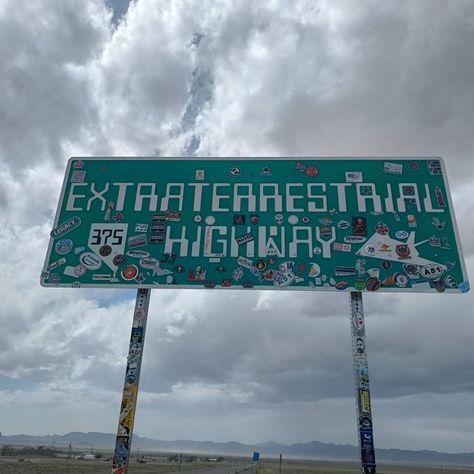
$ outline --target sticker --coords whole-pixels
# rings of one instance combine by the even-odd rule
[[[79,277],[84,275],[87,271],[87,266],[86,268],[83,264],[79,264],[74,267],[74,274],[78,276]]]
[[[357,353],[360,354],[364,354],[365,352],[365,343],[362,337],[357,337],[354,342],[354,347]]]
[[[238,265],[239,265],[245,268],[251,268],[253,265],[252,261],[244,257],[238,257],[237,261]]]
[[[81,220],[78,216],[74,216],[58,226],[56,228],[52,229],[50,234],[53,239],[56,239],[62,236],[76,228],[81,224]]]
[[[256,269],[261,272],[265,271],[267,267],[267,263],[263,260],[258,260],[257,262],[256,260],[255,267]]]
[[[221,285],[224,288],[230,288],[231,286],[231,280],[227,278],[222,280]]]
[[[424,266],[420,269],[420,276],[428,280],[435,280],[439,278],[443,274],[445,270],[444,266],[434,263],[432,264],[428,264]]]
[[[309,223],[310,220],[309,217],[305,216],[303,217],[302,218],[302,222],[305,224]]]
[[[164,253],[161,259],[160,260],[161,263],[174,263],[177,257],[177,255],[176,254],[168,253]]]
[[[133,265],[129,265],[122,271],[122,275],[123,279],[129,281],[135,279],[138,275],[138,270],[137,266]]]
[[[242,283],[242,287],[244,288],[248,288],[249,289],[254,287],[254,283],[251,281],[246,281]]]
[[[365,237],[367,234],[367,230],[366,219],[363,217],[353,217],[352,220],[352,234],[355,236],[361,236]]]
[[[403,165],[401,164],[393,163],[389,162],[385,162],[384,165],[383,171],[386,173],[392,174],[396,174],[401,175],[403,172]]]
[[[112,247],[109,245],[104,245],[99,248],[99,253],[102,257],[106,257],[109,256],[112,252]]]
[[[363,182],[363,177],[362,172],[358,171],[353,171],[349,172],[346,172],[345,175],[346,182]]]
[[[86,175],[86,171],[73,171],[70,181],[72,183],[83,183],[85,179]]]
[[[262,176],[272,176],[272,169],[268,167],[263,167],[260,174]]]
[[[366,284],[365,280],[360,279],[356,279],[354,282],[354,286],[355,290],[359,291],[363,291],[365,289],[366,285]]]
[[[408,226],[412,228],[416,228],[417,226],[417,220],[416,215],[409,214],[411,215],[407,215]]]
[[[295,279],[295,275],[291,272],[275,272],[274,276],[273,277],[273,285],[277,287],[285,287],[291,285]]]
[[[397,285],[398,286],[402,288],[407,286],[408,282],[408,277],[405,275],[401,273],[395,273],[393,277]]]
[[[337,227],[342,230],[346,229],[350,227],[350,223],[346,220],[341,220],[337,223]]]
[[[79,169],[83,168],[84,164],[84,161],[82,160],[76,160],[75,162],[74,160],[73,167],[75,169]]]
[[[437,217],[433,217],[431,221],[432,224],[439,230],[443,230],[445,225],[446,225],[446,222],[442,221],[442,223]]]
[[[150,256],[150,253],[146,251],[140,250],[130,250],[125,254],[128,256],[134,258],[139,258],[137,259],[145,258]]]
[[[174,222],[180,222],[182,217],[182,213],[180,212],[167,210],[166,212],[165,210],[165,217],[167,221]]]
[[[359,390],[359,402],[360,412],[364,414],[370,414],[371,412],[370,394],[368,390]]]
[[[351,244],[335,242],[333,244],[333,249],[334,251],[351,252],[352,248]]]
[[[138,247],[147,245],[147,239],[145,234],[137,234],[139,235],[132,236],[128,238],[128,247],[132,249]]]
[[[239,167],[232,167],[231,166],[230,171],[231,176],[236,177],[240,175],[241,173],[241,171]]]
[[[243,245],[254,240],[254,235],[253,237],[252,233],[247,233],[240,236],[236,236],[235,239],[238,245]]]
[[[318,175],[319,171],[318,168],[314,167],[308,167],[306,170],[306,174],[310,177],[314,177]]]
[[[61,258],[53,262],[47,266],[47,270],[50,271],[51,271],[61,266],[66,263],[66,259],[65,258]]]
[[[431,176],[432,175],[441,175],[442,173],[441,164],[439,160],[428,160],[427,163],[428,170]]]
[[[245,215],[241,214],[235,214],[233,217],[233,224],[236,225],[245,225]]]
[[[114,256],[113,260],[113,264],[117,266],[118,266],[125,262],[126,258],[125,255],[121,254],[118,254]]]
[[[367,430],[372,429],[373,424],[371,419],[370,416],[364,415],[359,418],[359,428],[362,430]]]
[[[372,277],[366,280],[366,289],[369,291],[377,291],[380,287],[380,282],[377,277]]]
[[[359,236],[345,236],[344,238],[344,242],[350,244],[364,243],[367,239],[365,237]]]
[[[244,273],[242,267],[239,267],[232,272],[232,277],[233,277],[235,281],[239,281],[242,277]]]
[[[275,217],[275,222],[278,224],[282,224],[283,222],[283,215],[281,214],[276,214]]]
[[[183,265],[179,265],[177,266],[172,270],[177,273],[179,273],[177,274],[184,273],[185,271],[185,267]],[[215,270],[219,271],[218,269]],[[220,266],[219,268],[221,268]]]
[[[344,290],[348,288],[349,284],[347,281],[338,281],[335,286],[336,289],[339,290]]]
[[[250,222],[255,225],[259,223],[260,221],[260,219],[259,214],[250,214]]]
[[[290,215],[288,218],[288,223],[293,225],[297,224],[299,220],[298,216],[294,215]]]
[[[202,221],[202,216],[200,215],[195,215],[193,218],[194,222],[198,223]]]
[[[359,331],[363,330],[364,326],[364,320],[363,315],[360,311],[356,311],[354,312],[353,312],[351,317],[353,326],[357,331]]]
[[[216,220],[214,216],[207,216],[205,219],[205,223],[210,226],[215,224]]]
[[[333,223],[332,219],[328,217],[324,217],[320,219],[319,218],[318,222],[323,225],[327,226]]]
[[[409,164],[409,168],[413,171],[417,171],[419,168],[418,163],[414,162],[412,162]]]
[[[380,221],[376,224],[376,225],[375,229],[378,234],[383,235],[387,235],[389,232],[389,226],[386,224]]]
[[[195,180],[200,181],[204,180],[205,176],[205,170],[196,170],[195,175]]]
[[[148,231],[148,224],[141,223],[137,223],[135,226],[135,232],[143,233]]]
[[[154,258],[144,258],[140,260],[139,265],[144,268],[147,269],[153,269],[160,265],[159,264],[158,260]]]
[[[335,266],[334,269],[334,275],[337,276],[351,276],[356,275],[356,271],[355,267],[345,266]]]
[[[381,264],[382,268],[386,270],[390,270],[392,267],[392,263],[390,261],[386,260],[383,260]]]
[[[429,237],[428,241],[430,246],[435,247],[441,247],[441,239],[437,236],[433,235]]]
[[[470,289],[470,285],[468,281],[464,281],[466,282],[463,282],[458,285],[458,289],[463,293],[465,293],[469,291]]]
[[[68,254],[71,250],[73,246],[73,241],[69,239],[62,239],[58,241],[57,241],[55,245],[55,250],[59,255],[63,255]]]
[[[401,239],[405,239],[409,236],[409,232],[404,230],[400,230],[395,233],[396,238]]]
[[[205,281],[206,279],[207,270],[204,269],[199,265],[195,267],[194,271],[189,271],[188,273],[187,280],[191,282],[194,281]]]
[[[376,278],[378,279],[380,275],[380,269],[378,268],[372,268],[367,270],[367,274],[371,277]]]
[[[300,172],[304,172],[306,170],[306,166],[305,164],[301,162],[297,162],[295,166],[295,169]]]
[[[98,256],[91,252],[86,252],[82,254],[81,254],[79,258],[80,263],[84,265],[87,269],[93,270],[97,270],[102,266],[102,262],[100,258]]]
[[[446,207],[446,204],[442,190],[437,186],[435,186],[435,193],[438,206],[443,208]]]
[[[49,277],[49,282],[55,284],[59,284],[61,281],[61,275],[57,273],[51,273]]]
[[[401,259],[406,259],[411,258],[410,255],[410,249],[408,245],[406,244],[397,244],[395,248],[395,250],[400,260]]]

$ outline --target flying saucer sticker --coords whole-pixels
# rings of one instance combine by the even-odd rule
[[[286,159],[174,159],[83,158],[70,161],[41,279],[44,286],[118,287],[235,288],[257,288],[347,291],[466,292],[470,287],[463,260],[443,164],[440,159],[380,159],[330,158]]]

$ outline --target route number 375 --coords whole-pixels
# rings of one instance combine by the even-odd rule
[[[92,248],[93,247],[107,245],[114,247],[118,246],[122,247],[126,238],[127,228],[127,224],[93,224],[90,230],[88,246]]]

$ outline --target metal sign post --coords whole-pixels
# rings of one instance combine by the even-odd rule
[[[358,436],[360,452],[361,470],[361,474],[376,474],[376,465],[374,448],[372,414],[370,396],[369,377],[367,355],[366,350],[364,312],[361,292],[351,292],[351,329],[354,367]]]
[[[112,474],[124,474],[128,472],[128,466],[131,450],[131,446],[134,420],[135,416],[142,359],[145,334],[151,291],[150,289],[138,289],[137,294],[130,340],[121,406],[112,469]]]

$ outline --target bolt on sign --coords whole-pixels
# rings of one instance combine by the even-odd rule
[[[117,287],[238,288],[357,291],[466,292],[469,287],[443,161],[439,158],[206,158],[99,158],[70,158],[41,279],[42,286],[81,287]]]

